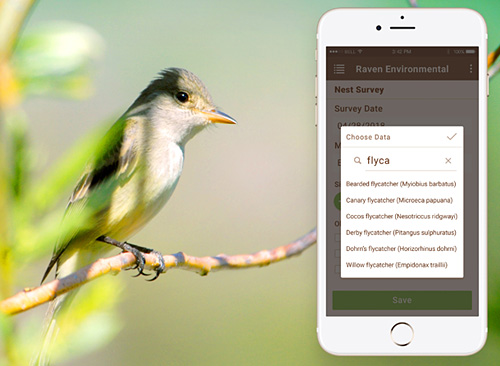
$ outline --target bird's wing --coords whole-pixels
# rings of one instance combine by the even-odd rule
[[[120,120],[114,124],[103,139],[101,146],[101,153],[96,156],[91,164],[88,165],[73,192],[69,200],[67,210],[73,205],[79,201],[87,198],[91,192],[108,181],[108,179],[114,176],[119,178],[132,172],[135,166],[137,149],[133,132],[136,127],[136,121],[132,119],[124,120]]]
[[[92,215],[98,215],[109,203],[114,188],[128,179],[136,168],[138,151],[136,129],[138,125],[136,119],[119,119],[106,134],[99,145],[99,150],[88,165],[76,186],[69,200],[65,215],[65,221],[70,216],[81,214],[83,210],[90,206]],[[42,283],[72,240],[79,235],[87,233],[91,228],[82,227],[60,239],[56,245],[51,259],[43,277]]]

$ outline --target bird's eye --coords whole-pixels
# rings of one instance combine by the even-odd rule
[[[185,92],[178,92],[175,94],[175,98],[181,103],[186,103],[189,99],[189,95]]]

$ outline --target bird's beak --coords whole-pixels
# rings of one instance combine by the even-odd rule
[[[203,110],[199,112],[205,116],[205,117],[213,123],[233,124],[237,123],[235,119],[224,113],[220,111],[214,109],[210,111]]]

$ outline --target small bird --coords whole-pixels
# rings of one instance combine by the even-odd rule
[[[153,80],[105,135],[101,143],[102,149],[91,159],[70,198],[63,222],[68,221],[90,209],[91,219],[87,225],[80,226],[73,232],[61,238],[55,247],[53,255],[41,282],[47,277],[52,268],[56,265],[56,278],[64,277],[89,264],[106,254],[113,245],[136,255],[138,275],[143,274],[145,261],[142,252],[156,254],[160,261],[154,280],[164,269],[163,258],[159,252],[124,242],[157,214],[171,196],[177,184],[183,168],[185,144],[196,134],[214,123],[236,124],[233,118],[217,110],[208,91],[202,81],[191,72],[180,68],[169,68],[162,71],[157,79]],[[48,363],[49,349],[58,332],[57,313],[70,303],[76,292],[74,290],[53,300],[50,304],[45,317],[44,339],[41,350],[32,364],[43,365]]]

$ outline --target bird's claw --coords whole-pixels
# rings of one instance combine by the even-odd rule
[[[150,273],[145,273],[144,270],[146,261],[143,253],[156,255],[160,264],[155,270],[155,275],[152,279],[146,280],[151,282],[157,279],[161,273],[163,273],[165,269],[165,263],[163,257],[161,253],[155,250],[148,248],[143,247],[125,242],[128,248],[124,250],[131,252],[136,258],[136,265],[129,269],[137,269],[138,273],[132,277],[146,276],[150,276]]]
[[[152,250],[151,253],[157,256],[158,260],[160,263],[160,265],[159,266],[155,268],[155,275],[152,279],[148,279],[149,282],[156,280],[160,275],[160,274],[164,272],[166,268],[164,259],[162,254],[159,252],[155,250]]]
[[[144,254],[152,254],[156,255],[160,263],[155,270],[155,276],[147,281],[153,281],[158,278],[160,274],[164,272],[166,268],[165,263],[163,257],[161,253],[155,250],[126,242],[121,242],[111,238],[107,236],[99,236],[96,240],[115,246],[123,250],[131,253],[135,256],[136,260],[136,265],[127,269],[137,269],[138,273],[132,277],[137,277],[141,275],[146,276],[152,275],[144,272],[146,261]]]
[[[135,256],[136,260],[136,262],[135,266],[134,266],[129,269],[137,269],[138,273],[134,276],[132,277],[137,277],[141,275],[147,276],[150,274],[145,273],[144,270],[146,261],[143,253],[137,248],[130,244],[126,242],[125,242],[123,246],[123,250],[131,253]]]

